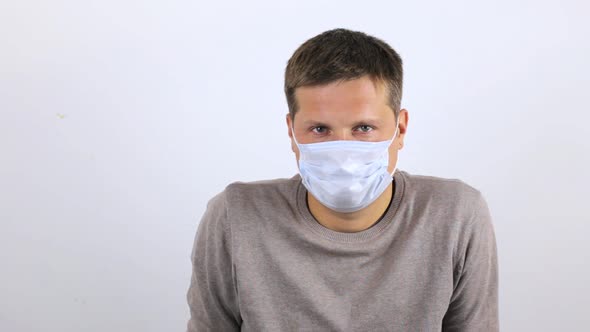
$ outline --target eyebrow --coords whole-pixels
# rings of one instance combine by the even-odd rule
[[[379,122],[378,120],[374,119],[367,119],[365,120],[361,120],[354,122],[353,127],[356,127],[362,125],[371,125],[376,126]],[[304,127],[305,126],[317,126],[330,127],[327,123],[319,121],[313,120],[307,120],[303,122]]]
[[[329,126],[325,123],[313,120],[307,120],[303,122],[303,125],[307,127],[308,126],[322,126],[326,127]]]

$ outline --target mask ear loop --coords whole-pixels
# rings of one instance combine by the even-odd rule
[[[399,114],[396,120],[396,128],[392,139],[390,145],[392,144],[395,139],[397,135],[398,128],[399,122]],[[397,161],[396,159],[396,164],[393,170],[390,174],[392,178],[393,179],[395,171],[396,171],[397,167]],[[389,154],[388,155],[389,157]]]
[[[296,145],[299,147],[299,143],[298,143],[296,138],[295,135],[294,126],[292,121],[291,129],[292,137]]]

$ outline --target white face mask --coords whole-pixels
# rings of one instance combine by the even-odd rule
[[[299,170],[305,187],[320,202],[325,206],[335,211],[345,213],[357,211],[366,207],[376,200],[392,182],[392,179],[396,166],[391,174],[387,171],[389,160],[388,150],[397,133],[397,126],[392,139],[386,141],[374,142],[344,140],[305,144],[298,144],[293,131],[293,138],[299,149]]]

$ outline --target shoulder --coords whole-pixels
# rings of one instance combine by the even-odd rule
[[[406,172],[402,172],[405,188],[404,199],[407,203],[412,215],[416,214],[418,219],[424,220],[442,234],[446,234],[450,242],[454,243],[453,256],[457,267],[461,270],[460,266],[467,251],[468,246],[495,246],[495,240],[492,220],[486,200],[480,190],[460,179],[421,175],[414,175]]]
[[[469,219],[481,209],[487,209],[487,205],[482,193],[480,190],[460,179],[440,177],[436,176],[411,174],[405,171],[401,171],[405,184],[405,195],[412,205],[432,211],[444,211],[438,213],[450,214],[457,216],[461,216],[463,220]]]
[[[250,215],[260,215],[267,211],[271,211],[285,205],[294,204],[295,194],[300,182],[300,177],[297,175],[290,178],[285,178],[246,182],[238,181],[227,185],[223,190],[212,197],[207,203],[206,209],[200,223],[216,224],[223,228],[229,227],[230,220],[238,216],[242,220]]]
[[[233,203],[248,202],[266,202],[273,201],[290,196],[297,188],[300,181],[299,175],[291,178],[282,178],[245,182],[240,181],[232,183],[226,187],[223,193],[226,197],[227,200]]]
[[[212,209],[230,211],[239,211],[243,213],[254,208],[256,210],[264,209],[266,207],[274,207],[286,204],[294,204],[295,195],[301,181],[299,174],[289,178],[281,178],[246,182],[240,181],[234,182],[228,185],[219,193],[209,200],[207,208]]]
[[[476,196],[481,195],[481,192],[476,188],[460,179],[454,178],[449,178],[427,175],[410,174],[406,171],[402,171],[403,174],[406,181],[407,186],[424,194],[435,194],[439,195],[443,193],[447,195],[451,194],[456,195]]]

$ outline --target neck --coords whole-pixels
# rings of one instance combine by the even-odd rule
[[[332,210],[323,205],[308,192],[307,199],[308,206],[311,213],[320,224],[329,229],[340,232],[351,233],[363,231],[369,228],[378,222],[388,208],[392,198],[394,187],[392,182],[383,193],[375,201],[365,208],[351,213],[343,213]]]

